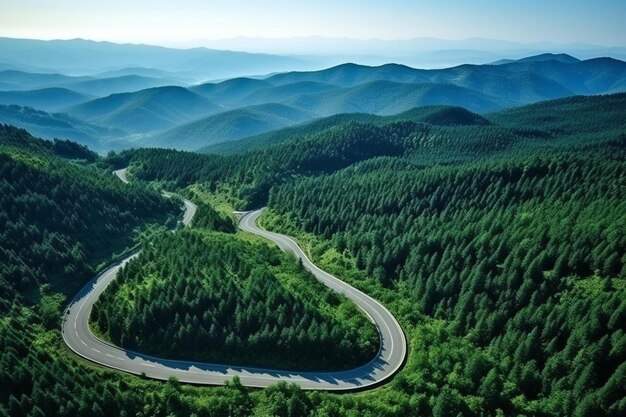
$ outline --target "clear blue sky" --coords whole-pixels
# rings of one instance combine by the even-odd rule
[[[525,42],[548,41],[561,43],[582,42],[613,46],[626,46],[626,0],[425,0],[333,0],[300,1],[296,0],[231,1],[195,0],[0,0],[0,36],[21,37],[45,39],[78,37],[100,40],[157,43],[238,37],[263,37],[278,38],[308,36],[395,39],[405,39],[415,37],[436,37],[448,39],[460,39],[479,37]]]

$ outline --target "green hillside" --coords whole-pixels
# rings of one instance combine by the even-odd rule
[[[243,152],[213,155],[161,149],[128,150],[101,158],[83,146],[67,141],[43,141],[13,127],[0,126],[0,257],[0,410],[0,416],[160,416],[179,415],[390,416],[623,416],[626,412],[626,179],[626,93],[609,95],[564,98],[480,115],[456,106],[422,106],[394,115],[338,114],[238,142]],[[371,391],[340,396],[281,384],[262,390],[248,390],[235,381],[225,387],[203,388],[148,380],[95,366],[69,353],[58,329],[65,301],[113,255],[141,240],[146,250],[127,266],[99,304],[92,318],[102,336],[122,345],[165,356],[310,368],[362,363],[371,355],[376,333],[353,305],[321,288],[292,258],[264,242],[234,229],[230,210],[268,206],[262,217],[263,228],[293,235],[317,265],[381,301],[401,323],[409,343],[408,361],[390,383]],[[315,116],[280,104],[254,106],[201,119],[200,135],[225,120],[217,132],[233,132],[239,120],[280,120],[284,127]],[[579,68],[581,79],[567,81],[572,85],[609,88],[620,83],[619,66],[607,65],[595,81],[585,75],[595,62],[566,63],[550,60],[499,65],[521,77],[525,66],[539,66],[547,80],[567,65]],[[156,190],[164,188],[196,200],[200,209],[192,226],[174,234],[148,224],[171,224],[180,214],[179,202],[162,198]],[[1,113],[71,129],[73,118],[5,105]],[[350,66],[314,82],[352,83],[365,78],[367,70],[350,71]],[[124,186],[109,170],[129,165],[133,182]],[[400,68],[398,77],[411,77],[411,69]]]
[[[376,354],[379,345],[378,336],[373,326],[350,302],[333,294],[287,255],[261,241],[252,243],[243,236],[207,233],[202,227],[174,234],[165,232],[156,238],[145,252],[129,265],[99,300],[92,315],[93,323],[115,344],[140,352],[178,359],[268,367],[278,369],[347,369],[366,363]],[[181,258],[188,260],[182,268]]]
[[[442,108],[419,109],[389,118],[379,118],[366,115],[352,115],[338,116],[289,130],[268,140],[276,139],[276,145],[257,147],[238,155],[216,156],[202,156],[185,153],[147,149],[122,154],[125,159],[137,165],[137,175],[142,179],[171,181],[175,186],[186,186],[198,181],[206,182],[212,189],[226,183],[245,208],[263,204],[267,201],[268,191],[274,185],[287,181],[294,175],[317,175],[322,172],[331,172],[348,166],[353,163],[379,156],[403,156],[425,165],[458,163],[500,155],[505,156],[511,152],[540,153],[560,147],[583,148],[587,146],[613,143],[619,138],[623,106],[626,94],[590,98],[585,104],[559,113],[562,121],[572,120],[572,124],[592,122],[594,127],[576,136],[533,121],[524,128],[511,117],[506,117],[506,124],[489,124],[484,119],[467,112]],[[460,120],[474,118],[480,124],[441,126],[424,122],[429,118],[436,121],[451,111],[464,115]],[[534,117],[548,120],[552,111],[549,104],[524,107],[509,112],[534,112]],[[570,98],[574,102],[578,100],[585,102],[586,98]],[[553,102],[557,108],[563,101]],[[506,112],[493,115],[495,119]]]
[[[31,296],[43,284],[52,284],[54,289],[72,292],[93,273],[95,267],[115,253],[132,244],[131,236],[134,229],[148,222],[159,222],[178,214],[178,207],[171,201],[165,200],[156,193],[136,187],[120,187],[118,181],[108,172],[99,171],[67,159],[79,159],[93,162],[98,157],[86,149],[70,142],[49,142],[34,138],[25,131],[0,124],[0,151],[2,179],[1,208],[2,237],[0,247],[4,261],[0,279],[4,288]]]
[[[399,114],[390,116],[380,116],[363,113],[356,113],[340,114],[318,119],[310,122],[269,132],[239,140],[220,143],[198,150],[203,153],[227,154],[240,153],[260,149],[272,145],[287,141],[301,140],[311,135],[351,122],[355,122],[363,124],[383,125],[395,121],[412,121],[444,126],[481,125],[486,125],[491,123],[481,116],[460,107],[444,106],[425,106],[415,108]]]
[[[508,127],[522,129],[530,127],[546,131],[553,135],[572,137],[579,136],[615,134],[622,132],[626,123],[626,113],[624,109],[626,105],[626,93],[601,96],[581,96],[546,102],[542,102],[527,106],[498,112],[487,115],[490,120]]]
[[[419,409],[429,415],[439,402],[471,414],[475,396],[482,398],[481,413],[495,413],[498,409],[517,414],[535,410],[554,415],[618,415],[624,411],[623,382],[626,359],[623,334],[626,288],[624,183],[616,184],[612,180],[624,172],[624,146],[620,158],[609,159],[588,154],[560,153],[545,157],[531,156],[459,166],[422,169],[385,160],[371,161],[330,176],[297,181],[274,191],[270,199],[273,228],[306,237],[305,231],[316,236],[315,259],[324,260],[332,254],[343,254],[342,260],[327,265],[339,273],[370,277],[369,291],[392,292],[407,291],[396,307],[413,305],[431,324],[409,330],[414,342],[414,359],[405,371],[401,391],[408,395],[421,393],[436,398],[434,406],[424,400]],[[453,374],[462,375],[460,380],[450,379]]]
[[[464,415],[621,416],[625,411],[626,344],[624,314],[626,307],[626,222],[625,189],[626,133],[623,122],[625,94],[603,96],[567,98],[489,114],[486,119],[451,107],[416,109],[394,120],[368,115],[345,115],[282,131],[273,144],[234,155],[205,155],[163,150],[140,150],[118,154],[110,160],[129,162],[134,176],[217,197],[239,208],[269,206],[262,220],[264,227],[295,236],[317,264],[384,302],[401,322],[411,344],[407,365],[387,388],[342,399],[311,394],[306,396],[312,409],[333,404],[339,416],[365,410],[373,415],[397,415],[409,410],[417,415]],[[447,120],[471,122],[450,125]]]

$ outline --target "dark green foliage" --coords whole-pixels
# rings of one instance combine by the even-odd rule
[[[200,181],[206,182],[212,189],[220,183],[226,183],[237,189],[236,194],[251,207],[259,206],[267,200],[267,194],[272,185],[279,184],[297,174],[309,174],[333,171],[347,166],[352,163],[379,155],[401,155],[404,151],[403,140],[415,131],[423,129],[421,125],[408,122],[399,122],[381,127],[366,125],[349,124],[336,129],[332,129],[303,142],[289,143],[265,150],[240,156],[209,156],[173,151],[151,149],[132,151],[131,156],[131,164],[137,164],[134,174],[139,178],[146,180],[166,180],[176,187],[185,186]]]
[[[388,286],[395,281],[405,281],[419,309],[429,316],[453,322],[455,331],[465,335],[468,343],[489,353],[488,367],[469,372],[473,384],[453,386],[439,393],[431,411],[436,415],[453,415],[464,409],[463,396],[480,394],[488,408],[516,409],[513,397],[519,395],[556,415],[599,413],[623,409],[619,402],[625,395],[624,387],[615,389],[626,365],[624,308],[626,293],[626,205],[625,160],[622,146],[611,161],[600,152],[563,151],[544,156],[529,156],[444,167],[421,168],[392,159],[380,159],[359,164],[333,175],[295,181],[272,191],[269,205],[283,214],[283,220],[332,241],[333,247],[355,261],[355,265]],[[507,383],[510,388],[506,395],[501,391]]]
[[[36,294],[38,286],[47,282],[52,283],[57,290],[72,291],[93,272],[92,268],[110,256],[111,251],[123,249],[132,243],[132,230],[147,221],[164,222],[166,215],[178,213],[176,205],[153,192],[137,187],[122,187],[119,181],[109,173],[70,163],[53,155],[91,160],[96,156],[76,143],[60,141],[50,142],[35,139],[23,130],[2,126],[0,132],[0,255],[3,260],[0,279],[5,285],[27,295]]]
[[[330,369],[349,368],[367,362],[378,350],[377,334],[371,324],[355,309],[347,321],[340,320],[333,309],[339,306],[338,298],[297,265],[291,258],[264,243],[251,244],[233,236],[185,230],[175,234],[165,233],[155,238],[139,257],[128,264],[99,300],[92,314],[94,324],[115,343],[141,352],[179,359],[245,364],[296,369]],[[282,280],[287,278],[291,281],[303,281],[317,289],[307,295],[288,289]]]
[[[221,214],[210,205],[208,204],[199,204],[193,220],[193,226],[196,227],[221,232],[230,233],[234,233],[236,229],[232,219]]]
[[[58,333],[54,312],[62,306],[54,293],[43,287],[40,303],[28,309],[13,301],[14,289],[0,284],[0,361],[0,387],[0,416],[29,414],[66,415],[157,415],[228,415],[411,416],[623,416],[626,412],[626,208],[624,111],[626,94],[612,96],[568,99],[488,115],[493,124],[440,126],[446,117],[428,123],[346,120],[313,131],[294,130],[269,148],[232,156],[210,156],[158,150],[131,151],[113,155],[106,161],[120,168],[130,163],[134,178],[162,181],[167,189],[195,184],[216,193],[229,193],[253,206],[271,200],[264,225],[282,228],[305,242],[316,263],[382,300],[400,321],[411,344],[406,367],[386,387],[364,394],[339,396],[303,391],[283,383],[266,390],[249,393],[235,381],[226,388],[202,389],[182,386],[174,381],[160,384],[93,369],[65,354]],[[350,331],[354,311],[333,316],[321,304],[335,305],[294,262],[235,235],[202,231],[226,225],[211,210],[200,207],[195,230],[158,236],[141,261],[128,266],[126,280],[109,296],[124,315],[113,309],[95,314],[120,318],[115,322],[136,326],[126,333],[133,344],[133,336],[154,311],[165,313],[181,336],[157,325],[158,341],[185,343],[189,325],[210,332],[212,326],[195,326],[194,319],[215,318],[222,302],[231,315],[224,323],[229,332],[248,322],[241,318],[266,300],[279,300],[299,309],[292,317],[322,317],[327,324],[337,320]],[[525,77],[525,66],[536,63],[517,63],[507,70]],[[228,306],[231,291],[246,302]],[[215,308],[199,309],[196,299],[205,301]],[[254,299],[244,297],[246,291],[258,290]],[[238,272],[230,276],[226,265]]]
[[[71,141],[65,140],[54,139],[53,142],[52,151],[57,155],[64,158],[75,159],[79,159],[84,160],[88,162],[94,162],[98,159],[98,155],[87,147]]]
[[[567,148],[601,147],[609,157],[615,157],[612,147],[620,149],[623,145],[618,127],[623,125],[623,114],[619,111],[626,106],[626,93],[590,99],[573,98],[568,100],[583,102],[572,108],[565,105],[557,118],[549,117],[552,112],[547,104],[537,110],[536,119],[543,113],[550,122],[540,123],[536,122],[523,129],[513,116],[506,123],[512,127],[479,123],[442,126],[416,122],[412,119],[445,118],[459,111],[447,108],[437,110],[433,108],[419,109],[398,116],[397,120],[380,125],[350,121],[322,128],[312,126],[312,134],[294,128],[295,136],[290,140],[279,139],[278,144],[238,155],[200,155],[174,151],[151,149],[123,152],[115,157],[129,162],[134,168],[135,175],[140,179],[166,181],[173,187],[183,187],[200,181],[212,190],[217,189],[220,184],[228,186],[239,200],[244,201],[247,207],[257,207],[266,203],[269,189],[300,175],[317,175],[338,170],[360,161],[380,156],[409,156],[418,165],[453,164],[500,155],[504,157],[519,154],[536,154]],[[577,127],[568,131],[554,129],[554,124],[565,125],[569,119]],[[472,113],[466,112],[463,117],[472,118]],[[502,116],[494,115],[497,120],[505,120]],[[522,121],[524,108],[520,108]]]
[[[201,149],[201,153],[226,154],[241,153],[296,139],[301,140],[329,129],[351,122],[363,124],[371,124],[379,126],[397,121],[410,121],[428,123],[434,125],[452,126],[473,125],[489,125],[489,121],[478,115],[460,107],[444,106],[425,106],[415,108],[399,114],[390,116],[381,116],[364,113],[356,113],[340,114],[322,118],[306,124],[286,128],[236,141],[231,141],[217,144]]]
[[[174,379],[164,383],[143,381],[135,377],[103,370],[89,365],[66,352],[58,330],[44,332],[38,322],[37,315],[30,309],[15,305],[0,323],[0,412],[0,416],[18,417],[23,416],[96,417],[119,416],[156,417],[189,416],[192,410],[204,416],[248,416],[254,405],[247,391],[237,384],[231,384],[227,387],[195,392],[183,389]],[[194,402],[200,392],[202,396],[201,404]]]
[[[550,134],[554,137],[577,138],[584,138],[588,141],[597,140],[604,136],[613,135],[623,133],[626,125],[626,113],[624,109],[626,105],[626,93],[601,96],[580,96],[545,102],[499,112],[488,115],[489,119],[501,125],[518,129],[540,129]]]
[[[0,124],[0,145],[15,147],[25,150],[45,152],[49,152],[54,154],[63,158],[83,160],[87,162],[93,162],[97,160],[98,155],[85,146],[72,141],[56,139],[52,141],[43,141],[37,138],[32,137],[27,131],[8,125]]]

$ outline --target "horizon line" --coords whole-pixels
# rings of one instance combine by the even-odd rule
[[[225,42],[239,40],[281,41],[288,40],[303,40],[314,39],[334,41],[338,40],[353,41],[364,43],[369,42],[405,42],[429,40],[451,42],[486,41],[507,43],[513,46],[527,47],[547,45],[557,47],[567,47],[577,46],[590,48],[626,49],[626,45],[609,45],[577,41],[569,42],[558,42],[547,40],[525,42],[498,38],[474,37],[453,39],[430,36],[420,36],[405,38],[365,38],[337,37],[318,35],[311,35],[287,37],[258,37],[242,36],[219,38],[197,38],[182,40],[138,41],[125,41],[106,39],[98,39],[78,36],[66,37],[24,37],[7,35],[0,33],[0,38],[5,39],[48,42],[61,41],[83,41],[99,43],[108,43],[122,45],[137,45],[162,47],[176,49],[210,48],[198,45],[186,48],[182,47],[177,48],[171,45],[199,42]]]

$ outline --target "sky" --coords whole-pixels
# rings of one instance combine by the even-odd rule
[[[420,37],[433,37],[447,39],[464,39],[478,37],[523,42],[588,43],[606,46],[626,46],[626,0],[620,0],[386,0],[382,1],[364,0],[266,0],[262,1],[164,0],[0,0],[0,36],[40,39],[63,39],[80,38],[118,42],[145,43],[164,45],[206,39],[222,39],[240,37],[285,38],[314,36],[396,40]]]

